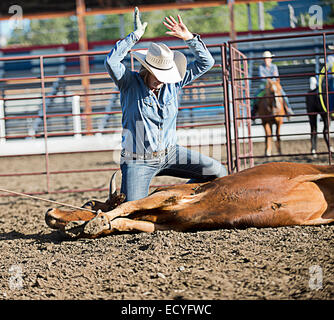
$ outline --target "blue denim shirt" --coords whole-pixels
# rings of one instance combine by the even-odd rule
[[[261,64],[259,67],[259,76],[262,77],[268,77],[279,76],[279,74],[278,69],[276,65],[272,63],[268,69],[265,64]],[[264,87],[267,81],[267,78],[263,78],[265,79],[261,79],[261,86]],[[277,78],[271,78],[276,81]]]
[[[163,150],[176,144],[176,120],[178,112],[178,93],[181,88],[200,76],[210,69],[214,63],[214,59],[198,35],[194,35],[193,39],[185,41],[189,47],[195,58],[195,61],[188,63],[186,73],[182,81],[172,84],[164,84],[160,90],[158,97],[147,87],[138,72],[132,71],[126,67],[121,62],[138,40],[134,33],[130,33],[126,38],[118,41],[115,46],[107,56],[105,60],[105,65],[108,72],[111,77],[120,90],[120,98],[122,109],[122,148],[127,151],[139,154],[149,153]]]

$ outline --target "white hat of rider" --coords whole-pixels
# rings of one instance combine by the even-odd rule
[[[274,56],[271,52],[267,50],[268,51],[264,51],[263,56],[265,58],[272,58]]]

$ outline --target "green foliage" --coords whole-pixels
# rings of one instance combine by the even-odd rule
[[[330,11],[326,20],[325,22],[324,20],[324,23],[332,25],[333,23],[334,25],[334,5],[333,0],[321,0],[320,6],[321,4],[326,5],[328,5],[330,9]]]
[[[142,13],[142,21],[148,21],[148,26],[144,35],[144,38],[160,37],[165,35],[166,29],[162,22],[165,16],[171,15],[176,18],[179,13],[190,31],[201,34],[212,33],[229,32],[230,28],[229,9],[225,6],[198,8],[183,10],[167,10],[163,11],[159,10]],[[38,20],[31,20],[29,25],[23,30],[14,30],[11,35],[8,44],[32,45],[55,44],[65,44],[78,41],[78,30],[76,17],[64,18]],[[129,13],[122,15],[105,15],[89,16],[85,18],[87,28],[87,35],[88,41],[94,41],[118,39],[133,31],[133,13]],[[248,13],[246,4],[239,4],[234,6],[235,20],[235,25],[236,31],[246,31],[248,28]],[[278,4],[275,2],[264,3],[265,15],[265,29],[272,29],[272,16],[266,11],[275,7]],[[255,3],[250,5],[253,31],[258,29],[258,13],[257,4]]]
[[[265,30],[269,30],[273,29],[273,18],[267,11],[274,9],[277,5],[277,1],[273,1],[271,2],[267,2],[263,3],[265,13],[264,16],[264,24]],[[251,11],[252,27],[253,30],[258,30],[259,21],[258,16],[258,11],[257,4],[255,3],[251,3],[253,4],[250,4]],[[243,30],[247,30],[248,26],[244,26]]]
[[[59,43],[65,44],[77,41],[76,19],[66,18],[59,18],[55,19],[31,20],[27,27],[23,29],[14,29],[9,39],[8,44],[33,45],[60,44]]]

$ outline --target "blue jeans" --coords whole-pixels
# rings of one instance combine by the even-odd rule
[[[218,161],[192,150],[176,145],[168,154],[161,157],[148,160],[136,160],[121,158],[122,183],[121,190],[126,196],[126,201],[138,200],[147,196],[149,192],[149,188],[151,181],[154,176],[163,176],[163,175],[189,179],[188,183],[206,182],[216,178],[226,176],[227,172],[226,168]]]

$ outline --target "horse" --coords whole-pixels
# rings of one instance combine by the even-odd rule
[[[319,90],[317,86],[317,81],[315,77],[310,77],[310,89],[307,93],[306,98],[306,103],[307,113],[317,113],[320,115],[324,125],[323,132],[323,136],[327,146],[328,151],[334,152],[334,148],[330,147],[328,136],[328,130],[330,121],[331,120],[327,118],[327,114],[322,107],[320,98],[319,94]],[[308,114],[311,131],[311,152],[315,158],[317,156],[316,152],[317,150],[317,114]],[[326,102],[326,97],[324,97],[324,98]]]
[[[279,154],[281,154],[280,131],[281,125],[283,124],[284,118],[283,116],[287,114],[286,112],[287,106],[285,106],[285,102],[282,96],[280,81],[279,78],[275,81],[271,79],[267,79],[265,90],[265,97],[259,99],[257,113],[261,117],[262,122],[265,132],[265,156],[271,156],[272,152],[272,147],[273,125],[276,125],[276,144]]]

